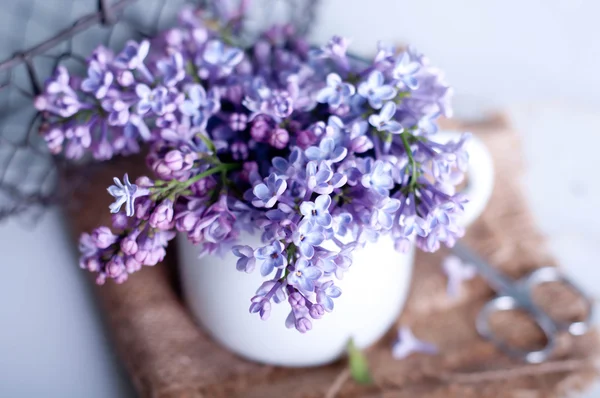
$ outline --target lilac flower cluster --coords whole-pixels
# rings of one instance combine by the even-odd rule
[[[135,184],[117,179],[108,191],[116,199],[110,210],[114,215],[114,232],[103,226],[81,237],[82,267],[97,273],[100,284],[108,278],[120,283],[144,265],[153,265],[162,260],[168,241],[179,231],[200,247],[202,255],[232,250],[237,258],[236,268],[243,272],[260,272],[265,281],[250,301],[250,312],[267,319],[273,304],[287,301],[291,309],[285,325],[303,333],[313,328],[313,321],[333,311],[341,290],[336,284],[351,267],[353,250],[385,234],[392,235],[397,249],[403,253],[414,243],[424,251],[435,251],[443,244],[450,246],[464,233],[457,223],[466,201],[454,188],[460,182],[468,160],[462,141],[442,144],[432,141],[438,116],[450,114],[449,99],[451,92],[439,71],[413,50],[402,51],[382,44],[372,62],[358,61],[347,55],[348,40],[337,36],[321,48],[312,48],[288,26],[273,26],[248,47],[237,46],[235,33],[241,12],[217,22],[188,9],[181,12],[181,26],[169,30],[150,41],[130,42],[117,54],[100,47],[89,57],[87,77],[70,76],[67,70],[59,67],[34,104],[46,115],[42,131],[52,151],[76,159],[90,152],[97,160],[139,151],[142,143],[150,147],[146,162],[154,178],[140,177]],[[238,240],[242,232],[260,230],[264,246],[251,248]]]

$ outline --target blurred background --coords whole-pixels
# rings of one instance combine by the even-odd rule
[[[599,3],[591,0],[533,0],[525,1],[431,0],[320,0],[315,18],[308,14],[305,19],[311,22],[311,41],[321,44],[335,33],[352,39],[352,52],[371,56],[378,40],[414,45],[444,71],[455,90],[455,117],[477,120],[492,112],[505,112],[523,138],[527,170],[514,178],[522,179],[531,207],[542,230],[548,235],[553,251],[567,272],[593,295],[600,294],[600,270],[594,263],[600,256],[600,211],[600,188],[595,170],[600,138],[600,53]],[[35,207],[0,223],[0,247],[2,270],[0,286],[0,397],[128,397],[134,395],[108,341],[83,272],[77,272],[75,249],[59,209],[44,210]],[[32,92],[26,65],[0,70],[0,160],[12,170],[2,179],[21,187],[32,181],[52,186],[55,178],[50,162],[21,144],[33,114],[30,96]],[[0,62],[25,48],[32,47],[98,9],[99,0],[0,0]],[[106,3],[122,3],[126,17],[113,28],[94,27],[85,31],[74,40],[57,46],[35,64],[41,82],[60,55],[76,53],[84,56],[101,41],[115,46],[125,38],[173,24],[173,17],[184,1],[172,0],[120,1]],[[283,0],[255,0],[253,14],[259,22],[264,12]],[[32,175],[21,176],[19,162],[39,162]],[[0,203],[19,202],[18,197],[0,193]],[[600,397],[599,390],[587,396]],[[300,11],[303,0],[295,0]]]

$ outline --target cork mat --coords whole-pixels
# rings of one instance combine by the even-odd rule
[[[194,323],[178,295],[172,266],[163,265],[144,269],[123,285],[108,284],[96,290],[111,336],[140,396],[158,398],[225,397],[410,397],[477,398],[492,397],[543,398],[564,396],[573,391],[583,389],[596,378],[595,358],[600,343],[594,330],[581,337],[559,336],[556,353],[550,361],[539,365],[527,365],[510,359],[479,337],[474,328],[474,320],[479,310],[493,293],[482,279],[476,278],[464,283],[458,296],[450,299],[446,293],[446,279],[439,265],[448,252],[441,251],[435,254],[418,253],[409,301],[397,325],[409,326],[418,338],[436,344],[440,351],[437,355],[415,354],[401,361],[391,358],[391,347],[396,334],[395,328],[366,352],[374,381],[372,385],[358,385],[350,377],[344,360],[325,367],[302,369],[287,369],[257,364],[239,358],[214,343]],[[512,130],[503,116],[499,115],[476,123],[447,122],[444,127],[476,133],[487,145],[493,156],[496,169],[496,187],[488,207],[480,219],[469,228],[464,241],[496,267],[514,278],[546,265],[556,265],[545,246],[545,239],[536,227],[519,186],[519,178],[523,169],[518,135]],[[132,170],[132,158],[108,165],[93,176],[87,189],[79,189],[69,206],[74,232],[87,231],[100,224],[108,225],[110,220],[107,208],[110,198],[104,191],[113,176]],[[537,329],[516,314],[506,314],[494,320],[495,327],[513,343],[537,344],[544,338]],[[573,296],[549,287],[538,299],[554,313],[567,318],[577,317],[583,306]],[[173,265],[173,257],[164,261]]]

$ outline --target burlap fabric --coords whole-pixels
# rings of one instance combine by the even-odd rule
[[[526,365],[509,359],[478,336],[474,328],[475,315],[493,293],[479,277],[465,283],[459,296],[451,300],[445,293],[446,278],[441,271],[440,262],[448,253],[443,251],[435,254],[418,254],[411,295],[398,324],[411,327],[416,336],[437,345],[441,352],[434,356],[416,354],[403,361],[393,360],[390,349],[395,335],[394,329],[367,352],[374,381],[372,386],[359,386],[350,379],[344,360],[326,367],[306,369],[284,369],[252,363],[239,358],[213,343],[194,323],[177,294],[171,272],[165,264],[139,272],[124,285],[107,284],[96,291],[114,342],[140,396],[157,398],[226,397],[436,397],[450,398],[515,397],[523,398],[564,396],[572,390],[584,388],[596,375],[594,360],[599,345],[595,331],[578,338],[561,334],[556,354],[549,363],[538,365]],[[475,124],[447,123],[448,127],[475,132],[485,141],[493,155],[496,168],[496,187],[488,208],[468,232],[464,241],[489,261],[512,277],[517,277],[539,267],[555,264],[544,245],[544,238],[535,226],[519,186],[519,178],[523,170],[518,137],[508,126],[504,118],[499,116]],[[111,165],[96,174],[89,189],[79,191],[71,206],[71,217],[75,232],[88,231],[100,224],[109,222],[107,206],[111,198],[104,191],[113,177],[133,168],[129,160]],[[494,318],[494,325],[514,344],[534,344],[542,339],[541,333],[522,317],[508,314]],[[539,296],[540,302],[558,316],[565,318],[577,317],[581,310],[581,303],[568,293],[549,286]]]

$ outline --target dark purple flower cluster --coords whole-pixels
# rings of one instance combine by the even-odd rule
[[[312,322],[334,309],[334,301],[342,293],[335,283],[350,268],[354,249],[387,233],[392,236],[399,251],[405,251],[414,243],[423,250],[435,251],[443,244],[451,246],[463,232],[458,223],[466,200],[454,191],[469,161],[461,141],[442,144],[431,141],[439,115],[450,115],[449,98],[452,93],[439,72],[420,54],[382,45],[372,62],[358,61],[347,55],[348,40],[336,37],[319,49],[312,49],[288,26],[276,26],[265,32],[248,47],[238,46],[232,33],[239,22],[239,14],[218,24],[188,10],[182,12],[182,26],[167,31],[151,41],[130,42],[117,54],[99,47],[88,61],[88,76],[80,80],[60,67],[35,104],[46,116],[43,132],[52,151],[76,159],[88,152],[100,159],[138,151],[143,141],[151,147],[146,161],[156,179],[142,178],[135,183],[117,181],[108,191],[116,199],[110,209],[115,215],[115,234],[104,226],[81,238],[82,266],[99,274],[99,283],[108,278],[121,282],[143,265],[154,265],[164,257],[167,243],[178,230],[199,246],[202,253],[211,254],[230,248],[239,259],[236,266],[242,272],[260,272],[265,281],[251,300],[250,310],[266,320],[274,303],[288,301],[291,311],[286,324],[304,333],[312,328]],[[253,248],[238,241],[241,231],[261,230],[264,246]]]

